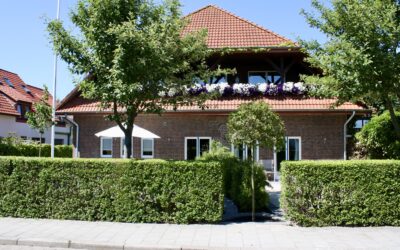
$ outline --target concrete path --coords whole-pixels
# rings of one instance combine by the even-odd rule
[[[0,218],[0,245],[17,245],[62,248],[93,249],[198,249],[400,249],[400,227],[354,228],[339,228],[335,227],[319,228],[305,228],[289,226],[283,223],[270,222],[264,223],[248,223],[217,225],[182,225],[160,224],[141,224],[97,222],[23,219],[5,218]]]

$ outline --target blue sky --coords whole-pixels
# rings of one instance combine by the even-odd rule
[[[0,47],[0,68],[17,73],[28,84],[41,87],[45,84],[51,89],[53,78],[53,54],[46,30],[45,18],[55,19],[57,0],[1,0],[2,10],[0,17],[1,30]],[[311,29],[299,13],[302,8],[310,10],[310,0],[212,0],[181,0],[183,14],[187,14],[207,5],[212,4],[216,5],[282,35],[294,40],[300,37],[307,40],[314,39],[321,41],[325,40],[324,36],[315,29]],[[67,65],[59,60],[58,72],[57,99],[62,99],[74,88],[73,79],[77,80],[68,70]],[[67,26],[72,27],[69,21],[69,13],[78,0],[61,0],[61,18]]]

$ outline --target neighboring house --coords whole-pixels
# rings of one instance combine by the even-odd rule
[[[27,122],[26,113],[32,110],[33,104],[38,101],[39,101],[43,94],[43,89],[38,88],[27,84],[16,74],[2,69],[0,69],[0,138],[4,138],[10,136],[17,136],[26,140],[40,141],[40,135],[38,131],[30,128]],[[56,126],[55,144],[70,144],[70,126],[62,123]],[[50,143],[50,129],[44,133],[42,140],[43,143]],[[49,99],[49,104],[51,104],[52,99],[51,95]]]
[[[286,150],[278,154],[271,149],[259,148],[256,153],[258,158],[267,168],[273,161],[309,159],[343,159],[345,152],[345,123],[354,113],[358,116],[363,116],[369,112],[363,106],[347,103],[332,109],[335,99],[317,99],[295,94],[283,96],[279,94],[275,96],[243,97],[228,97],[207,101],[205,110],[192,106],[181,107],[176,112],[169,108],[161,115],[140,115],[134,123],[160,136],[162,139],[133,139],[134,158],[193,159],[208,150],[211,140],[219,140],[229,147],[238,157],[245,158],[252,152],[245,146],[235,147],[226,141],[227,121],[229,113],[236,110],[240,104],[256,100],[267,102],[272,109],[278,113],[284,121],[286,129]],[[274,84],[280,89],[284,82],[298,82],[300,74],[311,74],[316,72],[302,61],[305,56],[295,43],[286,38],[214,6],[207,6],[187,16],[190,23],[184,33],[204,28],[208,30],[207,45],[213,49],[231,49],[230,53],[215,53],[208,61],[210,67],[222,66],[220,67],[236,68],[238,74],[209,79],[215,84],[229,83],[231,86],[236,83],[248,83],[256,85],[263,83]],[[96,101],[84,99],[76,87],[58,106],[58,114],[67,115],[73,119],[79,127],[79,151],[81,157],[121,157],[122,140],[115,138],[96,138],[95,133],[116,125],[104,118],[108,111],[102,111]]]

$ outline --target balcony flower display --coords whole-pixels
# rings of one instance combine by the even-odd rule
[[[287,82],[282,84],[265,83],[255,84],[242,83],[238,83],[231,85],[227,83],[210,84],[200,85],[202,84],[197,84],[191,87],[187,87],[187,88],[181,91],[174,89],[167,91],[162,91],[158,93],[162,97],[172,97],[183,93],[189,95],[196,96],[202,94],[202,93],[211,94],[222,97],[244,97],[267,96],[294,95],[301,95],[307,93],[307,87],[301,82]]]

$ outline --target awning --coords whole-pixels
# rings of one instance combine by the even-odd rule
[[[98,137],[106,137],[117,138],[121,138],[125,137],[124,133],[120,128],[119,126],[115,126],[108,129],[102,131],[95,134]],[[136,125],[134,125],[132,135],[132,137],[144,138],[153,139],[151,138],[157,139],[161,138],[159,136],[147,130]]]

